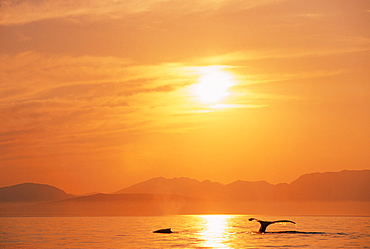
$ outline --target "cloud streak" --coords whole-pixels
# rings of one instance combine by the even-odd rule
[[[203,1],[189,0],[185,1],[181,0],[172,1],[166,0],[148,0],[144,1],[128,0],[115,0],[99,1],[95,0],[91,1],[81,0],[74,1],[68,0],[45,0],[31,1],[25,0],[15,1],[1,0],[0,7],[2,10],[2,16],[0,20],[0,25],[16,25],[49,19],[64,18],[62,19],[74,18],[80,16],[89,16],[93,18],[121,18],[124,16],[151,11],[156,11],[173,12],[174,10],[178,13],[187,14],[200,11],[215,10],[230,4],[239,4],[239,7],[248,8],[271,2],[272,0],[255,2],[256,1],[240,1],[218,0],[219,1],[209,0]]]
[[[12,25],[23,24],[47,19],[64,18],[72,18],[76,16],[81,16],[93,14],[98,16],[103,15],[107,15],[116,11],[119,10],[124,14],[135,12],[145,11],[146,7],[141,5],[144,2],[134,1],[117,1],[113,0],[103,1],[87,1],[83,0],[73,1],[61,1],[57,0],[55,1],[49,0],[27,1],[28,0],[20,1],[5,1],[1,1],[2,16],[0,24],[5,25]]]

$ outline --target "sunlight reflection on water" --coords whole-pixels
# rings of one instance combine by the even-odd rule
[[[269,228],[269,233],[263,234],[254,233],[259,229],[257,222],[248,222],[249,215],[179,215],[177,216],[137,217],[0,217],[0,248],[35,248],[39,249],[48,248],[128,248],[132,249],[194,248],[213,248],[228,249],[251,248],[282,248],[286,247],[293,248],[366,248],[370,243],[370,217],[283,217],[290,218],[299,224],[297,229],[293,226],[274,225]],[[158,229],[171,227],[174,233],[170,234],[157,234],[151,232]],[[268,219],[281,219],[281,217],[262,217]]]
[[[231,216],[227,215],[203,215],[205,216],[200,216],[203,220],[202,224],[203,228],[200,233],[201,237],[204,241],[203,245],[204,247],[217,248],[230,248],[229,246],[225,245],[225,241],[227,241],[227,237],[229,233],[227,232],[228,226],[228,220],[229,220]]]

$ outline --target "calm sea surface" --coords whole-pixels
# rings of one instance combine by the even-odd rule
[[[202,216],[188,215],[181,215],[177,216],[137,217],[0,217],[0,248],[141,248],[239,248],[370,248],[370,217],[323,217],[293,216],[289,217],[253,216],[257,218],[270,220],[281,219],[290,219],[296,222],[297,226],[290,223],[284,224],[274,224],[268,227],[268,233],[262,234],[255,233],[259,228],[259,223],[247,221],[252,216],[236,215],[206,215]],[[152,230],[171,227],[174,233],[170,234],[164,234],[152,233]]]

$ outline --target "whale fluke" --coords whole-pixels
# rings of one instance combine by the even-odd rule
[[[171,230],[171,228],[166,228],[168,229],[160,229],[152,232],[155,233],[173,233]]]
[[[261,226],[260,227],[259,232],[261,233],[265,233],[267,226],[268,226],[275,223],[284,223],[288,222],[290,223],[297,224],[293,221],[287,220],[268,221],[264,221],[253,218],[250,218],[249,221],[255,221],[259,222]]]

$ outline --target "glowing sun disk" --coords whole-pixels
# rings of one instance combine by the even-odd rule
[[[222,70],[222,68],[218,67],[207,67],[200,70],[201,75],[199,78],[198,83],[194,85],[192,90],[193,94],[197,97],[200,102],[204,104],[215,104],[220,102],[226,97],[231,94],[227,90],[234,84],[233,79],[231,74],[227,72]]]

